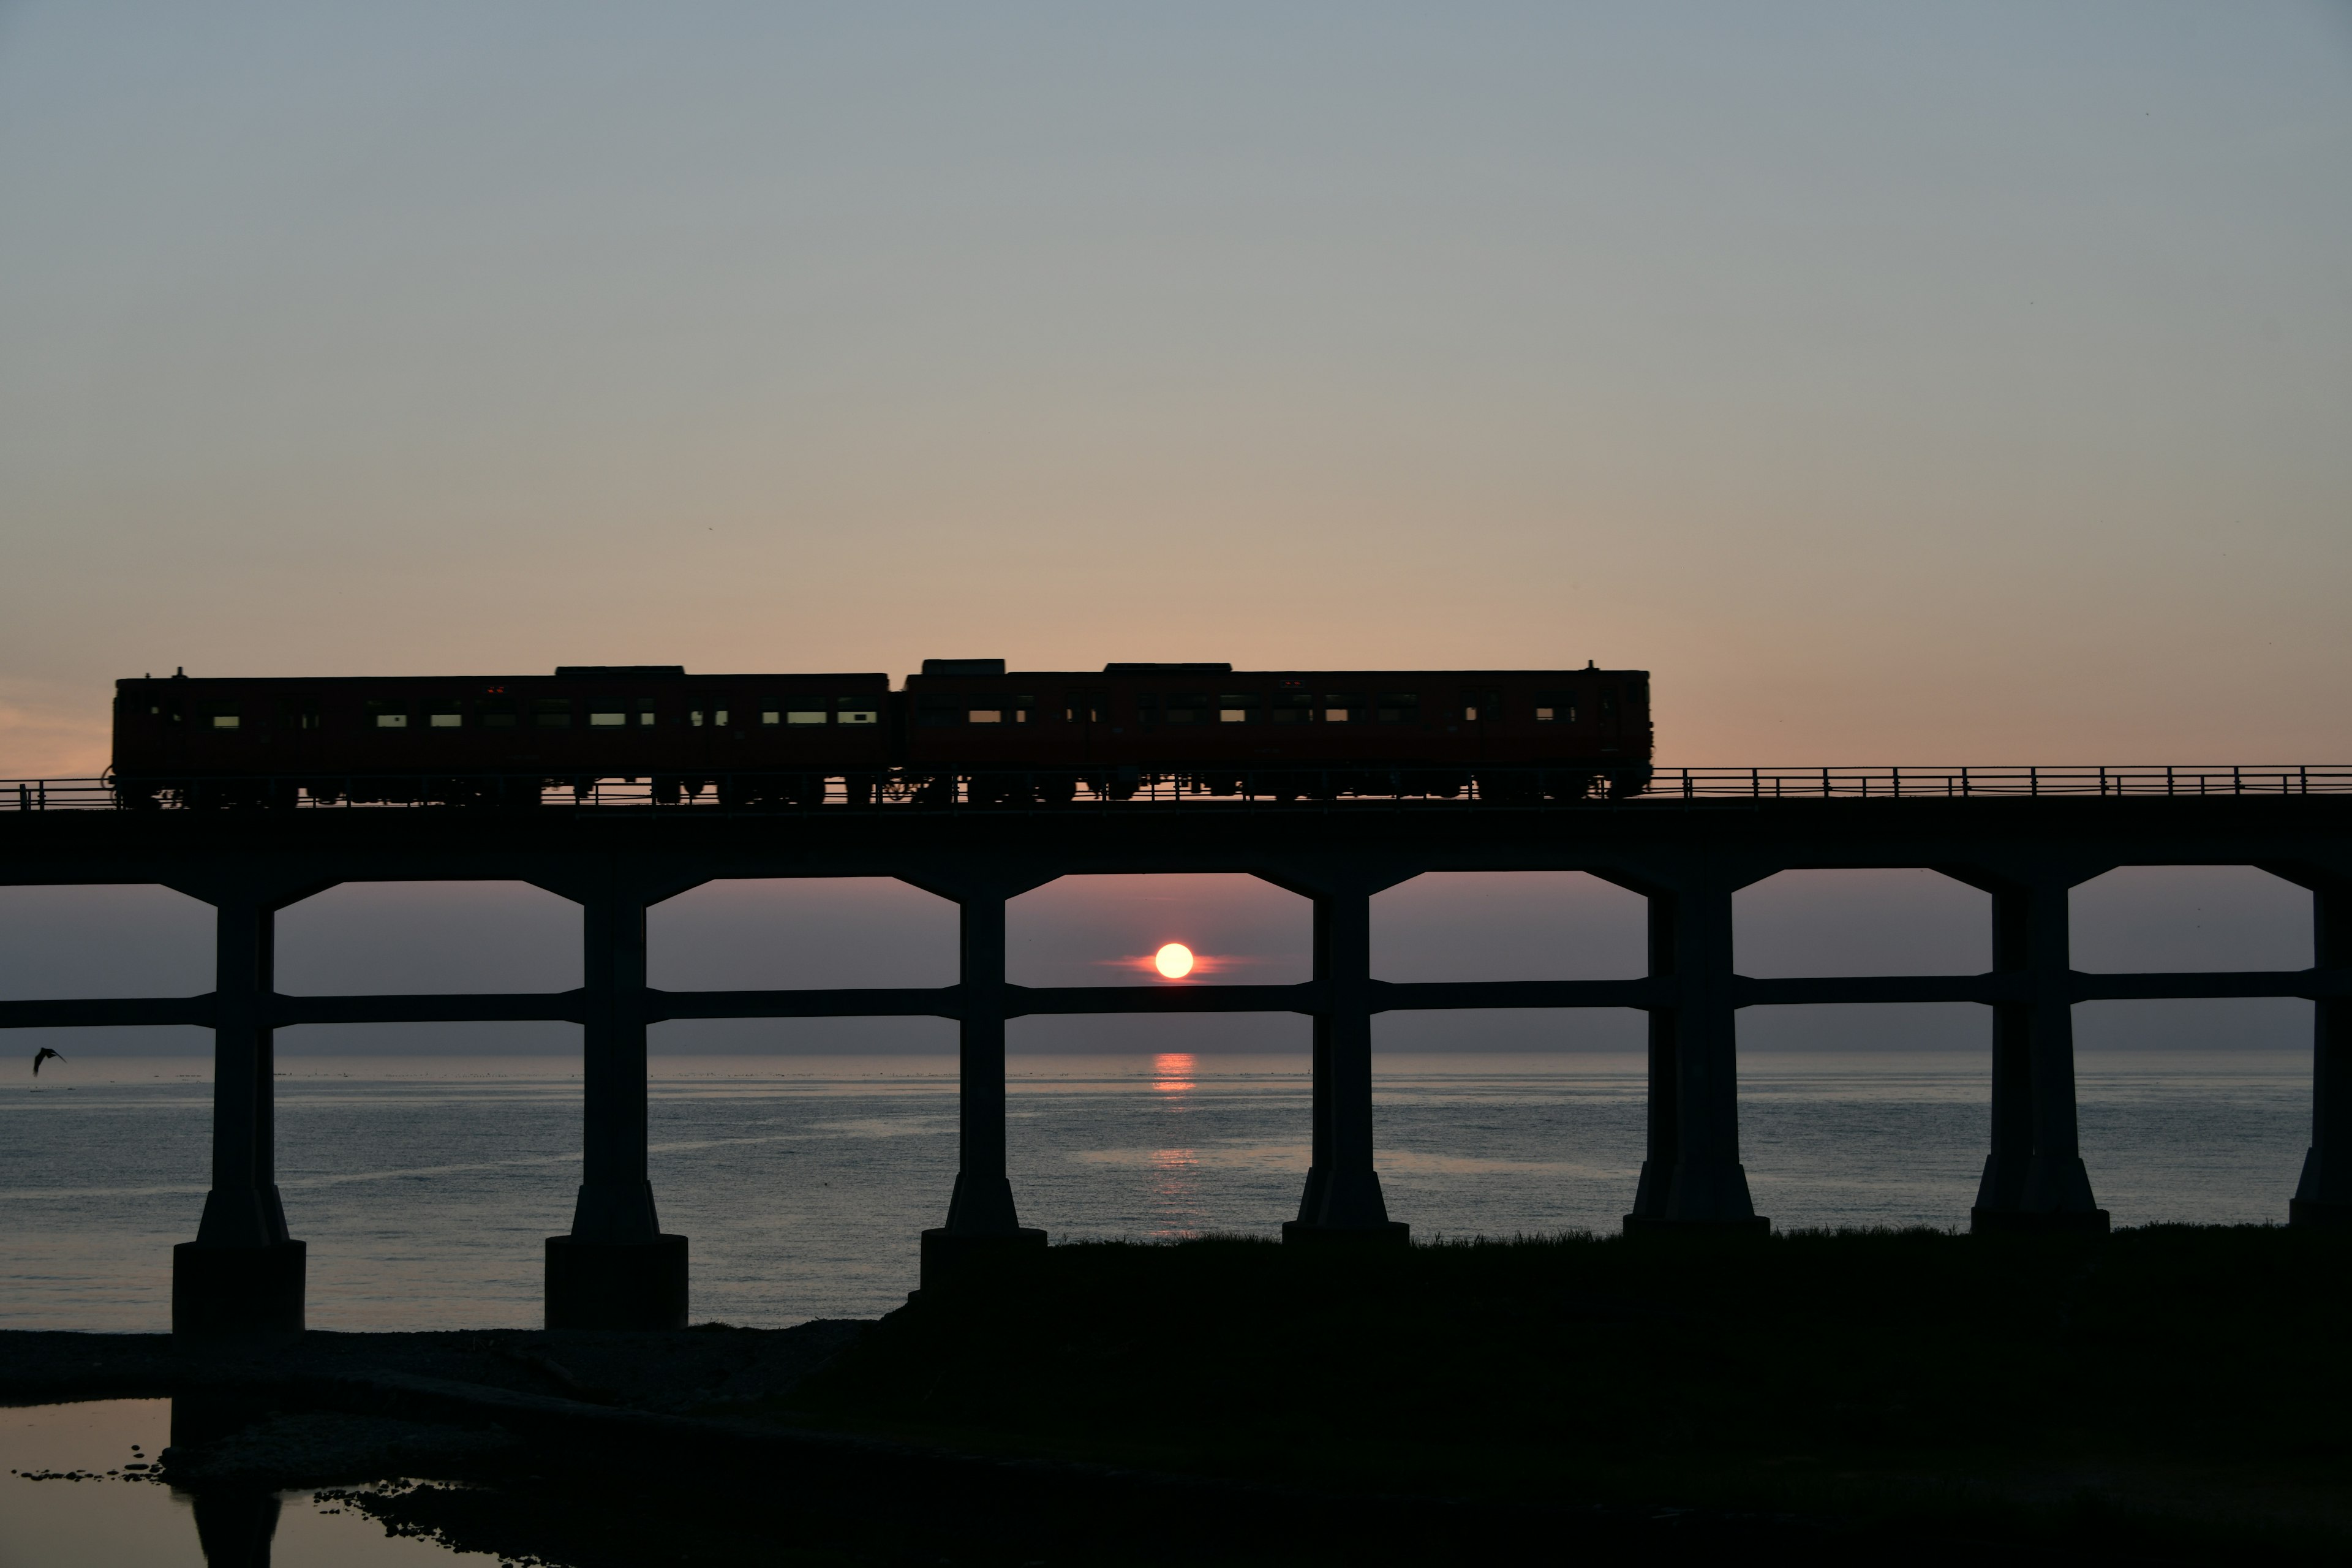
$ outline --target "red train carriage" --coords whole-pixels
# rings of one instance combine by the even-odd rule
[[[886,791],[939,803],[1065,802],[1086,791],[1121,799],[1153,786],[1286,798],[1412,795],[1508,800],[1633,795],[1647,784],[1652,746],[1647,672],[1633,670],[1236,671],[1228,664],[1109,664],[1098,671],[1006,671],[1001,660],[931,660],[895,695],[885,674],[688,675],[680,666],[561,666],[551,677],[279,679],[144,679],[118,682],[113,774],[126,804],[266,805],[299,799],[537,805],[546,786],[644,780],[656,802],[676,803],[710,791],[728,805],[818,805],[837,779],[849,804],[869,804]]]
[[[961,775],[968,795],[1069,799],[1079,784],[1116,797],[1160,782],[1213,795],[1248,793],[1328,798],[1345,794],[1459,795],[1475,780],[1483,799],[1627,795],[1646,785],[1653,749],[1645,670],[1234,670],[1229,664],[1108,664],[1100,671],[1005,671],[1000,660],[932,660],[907,682],[903,773],[914,788],[946,799]]]
[[[677,800],[713,786],[740,804],[819,804],[828,778],[845,778],[851,799],[870,799],[889,768],[890,678],[877,673],[688,675],[678,666],[566,666],[549,677],[242,679],[173,678],[119,681],[115,706],[113,770],[119,794],[132,804],[153,801],[163,789],[221,804],[259,804],[305,790],[312,798],[536,804],[544,785],[620,778],[649,780],[658,799]]]

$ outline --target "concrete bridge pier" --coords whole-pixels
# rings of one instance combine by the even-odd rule
[[[231,890],[182,889],[213,904],[215,910],[215,1079],[211,1180],[196,1239],[173,1247],[173,1331],[177,1338],[299,1332],[304,1328],[306,1244],[289,1237],[274,1171],[274,919],[276,910],[300,894],[277,898],[259,889],[241,888]]]
[[[647,1171],[646,907],[653,900],[642,888],[610,883],[580,889],[553,889],[583,905],[583,1160],[572,1230],[544,1243],[545,1324],[550,1330],[639,1330],[684,1328],[688,1319],[688,1240],[660,1229]]]
[[[1733,921],[1734,881],[1707,879],[1672,886],[1633,885],[1648,900],[1649,973],[1665,984],[1671,1001],[1649,1008],[1648,1141],[1633,1210],[1623,1220],[1625,1232],[1764,1234],[1770,1221],[1755,1214],[1738,1147]]]
[[[1006,1145],[1006,908],[1009,899],[1036,883],[1018,883],[921,884],[959,904],[960,1031],[959,1167],[945,1225],[921,1233],[920,1281],[928,1289],[974,1258],[1044,1247],[1047,1232],[1020,1225],[1009,1181]]]
[[[1963,877],[1992,895],[1994,973],[2024,976],[2024,998],[1994,1003],[1990,1145],[1971,1220],[1972,1233],[2046,1232],[2105,1233],[2110,1216],[2097,1206],[2079,1150],[2073,1037],[2068,896],[2074,876],[2043,876],[2026,880]]]
[[[2315,999],[2313,1081],[2313,1134],[2296,1193],[2290,1203],[2290,1224],[2305,1227],[2352,1229],[2352,998],[2330,996]],[[2352,879],[2284,874],[2311,888],[2314,897],[2315,966],[2338,972],[2352,967]]]
[[[1370,1242],[1402,1245],[1409,1241],[1410,1226],[1390,1219],[1373,1159],[1373,1103],[1370,1051],[1370,899],[1376,887],[1294,886],[1312,900],[1315,977],[1325,1000],[1314,1016],[1311,1163],[1297,1219],[1283,1226],[1285,1243]]]

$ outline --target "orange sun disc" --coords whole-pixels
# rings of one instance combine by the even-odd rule
[[[1183,943],[1171,942],[1160,947],[1154,955],[1153,963],[1162,976],[1171,979],[1181,978],[1191,973],[1194,966],[1195,959],[1192,951]]]

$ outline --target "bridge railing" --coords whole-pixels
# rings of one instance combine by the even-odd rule
[[[2174,765],[1969,767],[1657,768],[1638,791],[1612,795],[1609,781],[1587,768],[1290,768],[1238,773],[1216,778],[1095,776],[1012,770],[949,774],[900,771],[860,776],[730,772],[688,779],[480,774],[222,777],[121,781],[111,776],[0,780],[0,812],[271,808],[327,809],[477,805],[782,811],[845,807],[1058,809],[1175,803],[1245,806],[1332,803],[1462,805],[1516,809],[1591,809],[1613,803],[1652,808],[1670,802],[2352,794],[2352,764]]]
[[[1652,796],[1778,798],[1828,797],[1943,797],[2084,795],[2176,795],[2352,793],[2352,766],[2300,764],[2145,765],[2126,766],[1706,768],[1658,769],[1647,793]]]

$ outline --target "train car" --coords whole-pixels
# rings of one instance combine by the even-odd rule
[[[689,675],[679,666],[562,666],[552,676],[271,679],[145,678],[117,682],[112,773],[119,796],[129,805],[154,804],[167,792],[191,804],[290,804],[298,791],[314,799],[535,805],[547,785],[625,778],[647,780],[656,800],[675,801],[712,788],[731,804],[819,804],[830,778],[843,778],[850,799],[872,799],[890,768],[890,677],[877,673]]]
[[[1278,799],[1475,794],[1489,802],[1625,796],[1646,786],[1652,749],[1648,673],[1637,670],[1234,670],[1229,663],[1108,664],[1097,671],[1006,671],[1003,660],[930,660],[895,694],[879,673],[689,675],[679,666],[563,666],[551,676],[258,679],[148,678],[117,683],[112,781],[124,805],[247,805],[344,801],[536,805],[548,787],[571,784],[583,799],[600,781],[642,782],[658,805],[714,795],[736,805],[866,805],[887,795],[938,804],[1053,803],[1166,791]]]
[[[930,660],[907,682],[903,778],[919,797],[1069,800],[1079,787],[1118,797],[1158,784],[1210,795],[1269,794],[1283,799],[1361,795],[1458,795],[1474,784],[1482,799],[1625,797],[1647,785],[1653,745],[1648,672],[1633,670],[1234,670],[1229,663],[1110,663],[1098,671],[1007,671],[1001,660]]]

